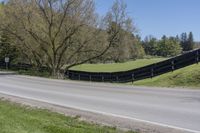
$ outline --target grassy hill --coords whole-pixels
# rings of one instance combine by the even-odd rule
[[[118,63],[102,64],[85,64],[73,67],[73,68],[70,69],[72,70],[86,71],[91,72],[111,72],[122,71],[129,70],[141,67],[147,65],[161,61],[165,59],[166,58],[155,58],[151,59],[139,59],[135,61],[131,61],[124,63]]]
[[[134,82],[134,85],[147,86],[151,86],[170,87],[200,87],[200,65],[195,64],[175,71],[174,72],[170,72],[151,79],[147,79],[139,81]],[[134,61],[130,61],[125,63],[121,63],[103,64],[85,64],[72,68],[72,70],[78,70],[94,72],[112,72],[119,71],[128,70],[140,67],[164,60],[166,58],[156,58],[152,59],[141,59]]]
[[[151,86],[171,87],[200,87],[200,64],[195,64],[190,66],[174,71],[175,72],[170,72],[151,79],[147,79],[135,82],[134,85]]]

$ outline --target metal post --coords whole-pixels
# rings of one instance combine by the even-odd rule
[[[8,62],[6,62],[6,70],[8,70]]]
[[[8,64],[10,60],[10,58],[9,57],[5,57],[6,69],[7,71],[8,69]]]

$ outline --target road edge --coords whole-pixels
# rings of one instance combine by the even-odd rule
[[[128,131],[126,130],[132,130],[137,132],[146,133],[192,133],[192,132],[181,129],[175,129],[171,127],[153,124],[154,123],[150,123],[143,121],[137,120],[119,117],[114,115],[112,116],[104,114],[96,113],[88,111],[81,110],[68,107],[65,107],[48,103],[35,100],[32,100],[14,96],[9,95],[0,93],[0,99],[7,100],[11,102],[17,103],[23,105],[30,106],[34,108],[39,108],[46,109],[50,111],[59,113],[63,114],[67,116],[72,116],[72,117],[76,116],[80,116],[80,120],[83,120],[92,123],[100,124],[102,125],[116,127],[122,130]]]

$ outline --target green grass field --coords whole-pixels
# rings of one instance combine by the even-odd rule
[[[190,66],[177,70],[173,72],[169,72],[169,73],[158,76],[151,79],[147,79],[135,82],[134,81],[134,85],[146,86],[150,86],[169,87],[192,87],[196,88],[200,87],[200,65],[194,64],[195,65]],[[164,60],[166,58],[155,58],[151,59],[141,59],[124,63],[103,64],[85,64],[78,66],[74,67],[73,70],[78,70],[94,72],[111,72],[128,70],[140,67],[147,65]]]
[[[165,59],[166,58],[155,58],[151,59],[139,59],[135,61],[131,61],[124,63],[118,63],[102,64],[85,64],[73,67],[73,68],[70,69],[72,70],[86,71],[91,72],[109,72],[124,71],[133,69],[141,67],[147,65],[161,61]]]
[[[122,133],[122,131],[118,130],[115,128],[107,127],[94,124],[91,124],[78,120],[78,118],[67,117],[61,114],[51,112],[47,110],[38,109],[34,109],[30,107],[20,106],[22,105],[15,104],[5,101],[0,100],[0,133]],[[127,132],[130,133],[134,133],[132,132]]]
[[[199,88],[200,86],[200,64],[195,64],[190,66],[174,71],[175,72],[170,72],[151,79],[147,79],[135,82],[134,85],[151,86],[169,87],[190,87]]]

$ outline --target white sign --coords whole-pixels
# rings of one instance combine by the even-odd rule
[[[10,57],[5,57],[5,62],[8,63],[10,59],[8,58]]]

